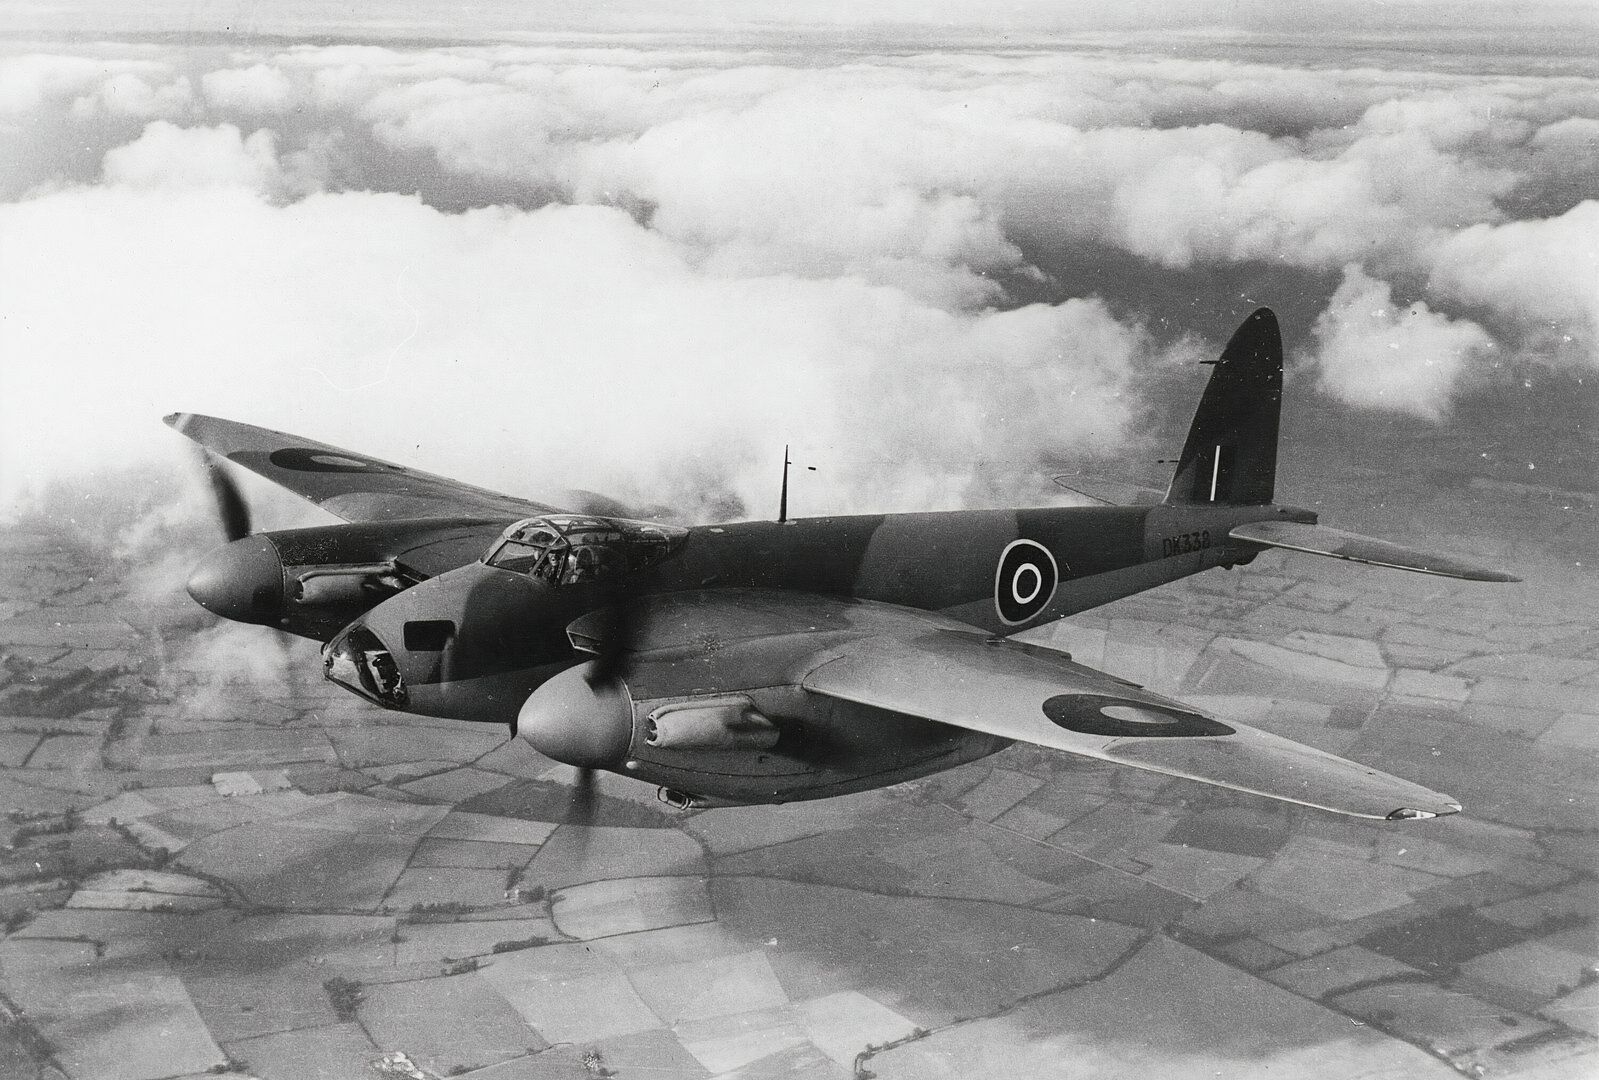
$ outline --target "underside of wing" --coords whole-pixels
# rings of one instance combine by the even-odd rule
[[[816,692],[1079,755],[1354,816],[1385,819],[1432,817],[1459,811],[1454,799],[1385,773],[1235,722],[1223,721],[1038,648],[971,635],[937,632],[910,638],[886,635],[863,641],[809,673],[802,685]]]
[[[555,511],[557,507],[512,497],[305,438],[237,422],[190,413],[177,413],[164,418],[170,426],[215,454],[278,484],[348,522],[361,522],[419,518],[476,516],[512,520]],[[576,506],[585,513],[601,511]]]
[[[938,615],[874,602],[763,590],[704,590],[644,598],[630,617],[630,687],[643,696],[660,697],[793,684],[809,692],[964,729],[1344,814],[1383,819],[1439,816],[1459,811],[1456,801],[1413,783],[1259,730],[1214,717],[1073,661],[1063,653],[1000,637]],[[598,652],[604,621],[586,616],[568,629],[575,643]]]

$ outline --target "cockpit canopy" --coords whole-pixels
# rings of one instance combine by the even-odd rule
[[[552,585],[573,585],[607,580],[642,571],[664,559],[688,533],[685,529],[642,521],[569,514],[552,514],[523,520],[509,527],[482,560],[490,566],[525,574]]]

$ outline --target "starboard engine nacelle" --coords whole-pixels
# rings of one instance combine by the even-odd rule
[[[483,548],[485,525],[475,521],[424,520],[327,526],[257,533],[232,542],[210,553],[195,569],[186,583],[191,597],[205,609],[230,620],[269,626],[324,641],[361,614],[429,576],[418,565],[429,567],[441,557],[451,563]]]

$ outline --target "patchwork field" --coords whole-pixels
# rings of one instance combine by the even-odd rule
[[[1101,609],[1036,635],[1084,660],[1225,714],[1430,784],[1466,804],[1458,817],[1400,827],[1359,822],[1021,748],[926,781],[821,804],[675,814],[632,780],[604,778],[592,827],[563,824],[571,774],[494,729],[389,716],[320,681],[312,645],[214,625],[179,593],[152,601],[104,571],[105,557],[62,530],[27,524],[0,534],[0,798],[9,839],[0,862],[0,1076],[135,1080],[218,1074],[288,1080],[312,1077],[651,1078],[1447,1076],[1580,1077],[1599,1071],[1599,894],[1592,877],[1599,845],[1599,590],[1529,584],[1495,589],[1274,556]]]

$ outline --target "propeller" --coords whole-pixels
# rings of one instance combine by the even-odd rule
[[[618,592],[604,612],[598,651],[584,676],[591,688],[619,693],[624,692],[624,683],[633,666],[633,651],[629,648],[637,621],[639,603],[637,593],[623,594]],[[578,767],[567,814],[567,822],[581,827],[575,832],[575,850],[580,864],[586,862],[590,826],[594,823],[596,804],[596,777],[594,768]]]
[[[593,690],[626,694],[625,681],[632,672],[636,656],[633,646],[642,615],[644,579],[635,578],[610,591],[606,607],[599,613],[598,650],[583,676]],[[596,769],[578,766],[566,818],[569,824],[580,826],[575,837],[576,855],[580,863],[586,860],[590,826],[594,826],[597,806]]]
[[[624,593],[619,590],[612,595],[610,602],[599,614],[598,650],[585,675],[590,687],[620,689],[620,685],[631,672],[634,651],[630,648],[639,619],[640,598],[636,591]]]
[[[579,767],[572,785],[565,820],[567,824],[579,827],[574,831],[574,847],[577,860],[580,865],[586,862],[588,851],[589,829],[595,822],[597,805],[596,770],[589,767]]]
[[[576,770],[576,776],[571,791],[568,819],[569,823],[587,826],[593,824],[597,805],[596,770],[589,767],[581,767]]]
[[[219,520],[226,538],[230,542],[244,538],[251,534],[251,522],[248,507],[236,484],[219,460],[202,448],[197,447],[198,454],[215,498]]]
[[[639,641],[645,632],[647,594],[659,579],[653,570],[628,575],[612,585],[605,593],[603,607],[596,612],[596,653],[587,670],[586,677],[590,688],[624,691],[623,683],[631,673],[636,662]]]

